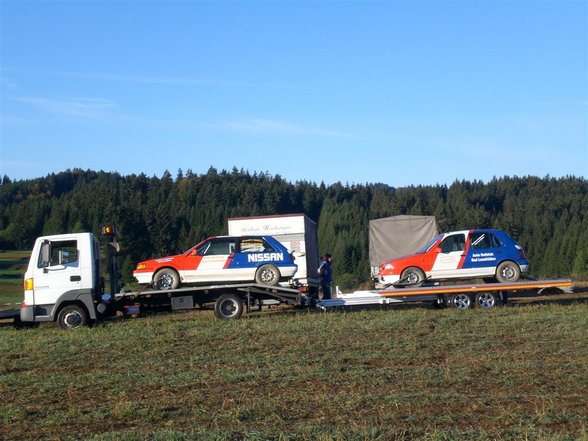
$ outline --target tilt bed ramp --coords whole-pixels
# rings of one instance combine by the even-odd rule
[[[449,306],[459,309],[467,309],[474,306],[484,309],[489,309],[501,304],[507,303],[509,296],[515,293],[522,295],[540,295],[555,291],[571,294],[573,283],[569,278],[559,280],[527,281],[508,283],[471,284],[466,285],[426,286],[416,288],[402,287],[390,287],[379,290],[356,291],[351,293],[338,293],[337,298],[326,300],[317,300],[295,288],[254,284],[234,284],[193,287],[170,290],[150,290],[135,292],[119,292],[114,297],[114,301],[129,315],[156,309],[159,304],[163,306],[162,299],[173,311],[192,309],[198,304],[214,302],[215,315],[221,319],[239,319],[245,313],[261,309],[263,305],[281,303],[313,309],[325,310],[355,306],[384,305],[417,302],[428,302],[438,306]]]

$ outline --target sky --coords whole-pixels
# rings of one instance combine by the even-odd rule
[[[161,176],[168,170],[174,177],[180,170],[203,174],[211,168],[278,175],[287,180],[347,184],[382,183],[392,186],[450,184],[456,180],[489,180],[506,176],[588,177],[588,2],[559,0],[271,1],[98,1],[54,1],[0,0],[0,175],[18,181],[76,168]]]

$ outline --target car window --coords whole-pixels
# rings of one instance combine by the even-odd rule
[[[440,247],[443,253],[448,253],[456,251],[461,251],[465,250],[465,234],[456,234],[448,236],[441,242]]]
[[[217,240],[213,240],[209,242],[203,247],[199,250],[198,254],[203,256],[218,255],[227,255],[235,252],[236,245],[236,241],[233,239],[219,239]]]
[[[484,232],[477,232],[470,235],[471,245],[473,249],[482,249],[497,248],[501,246],[501,245],[497,238],[493,234]]]
[[[271,252],[275,252],[274,248],[262,238],[247,238],[241,240],[240,249],[242,253],[250,253]]]
[[[422,254],[428,252],[433,246],[441,237],[443,235],[439,235],[437,236],[426,244],[422,249],[417,252],[418,253]]]

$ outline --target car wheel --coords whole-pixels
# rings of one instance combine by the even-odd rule
[[[86,311],[83,307],[76,305],[66,305],[59,313],[57,319],[59,326],[63,329],[73,329],[83,327],[89,324],[89,319],[88,315]]]
[[[499,264],[496,271],[496,279],[501,283],[507,283],[516,282],[520,277],[520,267],[514,262],[510,261],[506,261]]]
[[[238,296],[234,294],[224,294],[219,297],[215,303],[214,308],[215,316],[220,319],[233,320],[239,319],[242,315],[243,311],[243,303],[242,299]]]
[[[266,285],[275,286],[279,283],[281,276],[278,268],[273,265],[263,265],[256,271],[255,279],[256,283]]]
[[[485,292],[481,293],[477,293],[475,301],[476,305],[477,306],[483,309],[490,309],[496,306],[497,301],[497,297],[495,293],[489,292]]]
[[[425,274],[420,268],[416,267],[409,267],[402,272],[400,280],[402,280],[404,285],[413,286],[417,286],[415,287],[421,286],[425,279]]]
[[[167,290],[179,288],[180,284],[179,274],[174,270],[170,268],[165,268],[158,271],[155,275],[153,279],[153,288],[160,290]]]
[[[452,296],[451,300],[451,304],[453,308],[460,309],[469,309],[472,305],[472,301],[469,295],[463,293],[459,293]]]

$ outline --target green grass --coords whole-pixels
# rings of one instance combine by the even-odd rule
[[[283,310],[255,315],[236,322],[219,321],[206,311],[107,323],[88,330],[63,331],[52,324],[29,330],[0,329],[0,439],[119,440],[268,440],[488,440],[566,440],[587,439],[588,407],[588,343],[588,303],[581,301],[569,304],[523,305],[484,311],[433,310],[425,307],[324,314]]]
[[[23,293],[23,281],[30,254],[28,251],[8,251],[0,250],[0,308],[17,305],[22,301]]]

